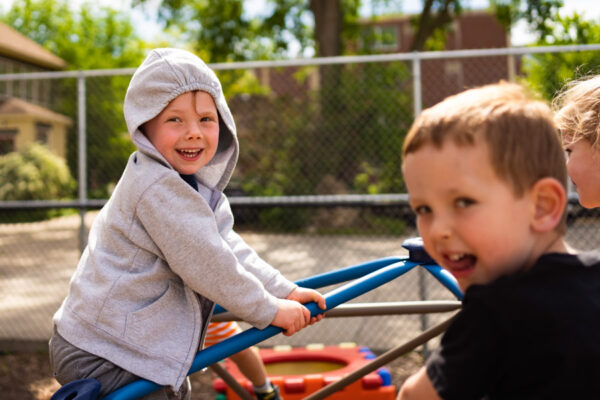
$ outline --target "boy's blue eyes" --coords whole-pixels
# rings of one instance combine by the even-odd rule
[[[418,206],[414,208],[414,212],[418,215],[422,215],[427,213],[430,212],[430,208],[427,206]]]
[[[471,205],[475,204],[475,200],[468,198],[459,198],[454,201],[454,206],[458,208],[466,208],[470,206]],[[431,213],[431,208],[429,206],[425,205],[420,205],[413,208],[414,212],[418,215],[424,215],[430,213]]]
[[[456,206],[457,206],[460,208],[464,208],[469,206],[470,205],[474,204],[474,202],[472,199],[466,198],[460,198],[455,201]]]
[[[173,117],[166,120],[169,122],[182,122],[182,119],[178,117]],[[200,122],[212,122],[213,120],[213,118],[209,117],[202,117],[201,119],[200,117]]]

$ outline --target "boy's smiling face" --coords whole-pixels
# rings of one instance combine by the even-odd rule
[[[442,266],[454,275],[463,291],[473,284],[486,284],[500,277],[532,265],[536,258],[534,251],[536,245],[534,233],[529,223],[536,209],[528,192],[518,198],[509,184],[499,178],[491,166],[487,145],[481,144],[458,146],[448,139],[439,149],[429,143],[405,156],[403,164],[404,177],[409,192],[410,204],[417,215],[417,225],[427,251]]]
[[[193,174],[210,162],[216,153],[218,145],[219,133],[218,113],[212,96],[202,91],[184,93],[172,100],[163,110],[160,114],[144,124],[143,130],[150,141],[175,170],[182,174]]]

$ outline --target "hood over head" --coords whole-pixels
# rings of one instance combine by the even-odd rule
[[[211,161],[195,174],[196,179],[209,188],[222,191],[228,183],[237,162],[239,148],[234,120],[226,102],[221,85],[215,74],[200,58],[185,50],[170,48],[159,48],[151,51],[132,77],[124,100],[124,114],[128,130],[134,143],[140,151],[168,165],[167,161],[140,130],[140,126],[156,116],[174,99],[185,92],[203,90],[212,96],[219,114],[219,143],[217,152]]]

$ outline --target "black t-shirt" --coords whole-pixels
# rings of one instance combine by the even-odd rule
[[[551,254],[543,255],[532,268],[525,272],[501,278],[487,285],[474,285],[465,292],[463,307],[442,338],[440,345],[426,362],[427,373],[437,392],[444,400],[493,399],[600,399],[600,252],[588,252],[577,255]]]

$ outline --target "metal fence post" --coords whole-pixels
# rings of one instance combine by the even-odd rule
[[[420,52],[413,52],[412,66],[413,80],[413,99],[414,119],[422,112],[422,86],[421,73]],[[426,280],[426,273],[421,267],[418,271],[419,293],[420,301],[428,300]],[[424,333],[428,328],[428,314],[420,314],[421,325],[421,329]],[[423,343],[423,355],[427,357],[428,351],[427,343]]]
[[[77,80],[77,96],[78,118],[78,197],[81,204],[87,202],[87,173],[86,166],[87,162],[86,131],[86,82],[84,72],[80,71]],[[80,219],[79,240],[79,248],[81,254],[86,246],[87,238],[87,232],[85,224],[85,220],[86,208],[79,208]]]
[[[414,119],[420,114],[422,106],[422,90],[421,73],[420,52],[413,52],[412,64],[413,82],[413,95]]]

